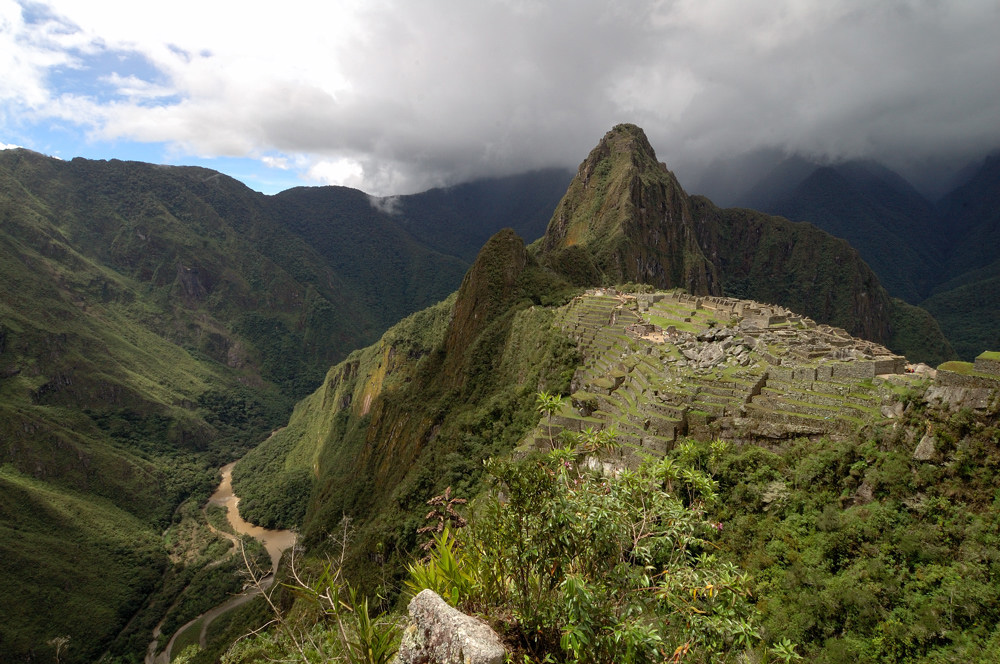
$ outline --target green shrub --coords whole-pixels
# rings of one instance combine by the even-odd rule
[[[606,477],[585,470],[581,466],[582,448],[567,447],[519,461],[489,461],[486,466],[494,489],[478,502],[468,528],[454,536],[441,536],[428,562],[411,566],[410,590],[432,587],[461,606],[502,620],[499,626],[533,658],[551,657],[570,662],[646,662],[687,655],[686,661],[729,661],[758,644],[759,636],[748,594],[749,579],[733,565],[715,558],[712,541],[718,527],[705,516],[705,507],[716,499],[711,477],[669,459]]]

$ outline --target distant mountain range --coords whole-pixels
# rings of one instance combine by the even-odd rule
[[[934,315],[957,352],[968,361],[984,349],[1000,346],[1000,306],[988,294],[997,292],[1000,237],[1000,156],[991,157],[965,172],[962,183],[934,203],[926,199],[898,174],[872,161],[854,161],[824,166],[799,157],[764,156],[727,171],[723,168],[695,185],[700,189],[719,192],[728,205],[746,207],[810,223],[848,241],[871,267],[891,295],[922,306]],[[765,168],[750,168],[750,162],[767,164]]]

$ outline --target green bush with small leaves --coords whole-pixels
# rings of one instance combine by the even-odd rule
[[[714,553],[717,526],[706,515],[706,508],[716,500],[712,480],[705,474],[667,459],[606,477],[586,470],[581,463],[592,444],[561,448],[519,461],[488,461],[487,466],[493,489],[475,504],[469,528],[439,538],[427,562],[411,567],[410,589],[413,593],[429,586],[465,609],[493,617],[498,627],[530,657],[572,662],[649,662],[684,656],[686,661],[732,661],[759,643],[754,609],[749,600],[749,579],[734,565],[720,561]]]

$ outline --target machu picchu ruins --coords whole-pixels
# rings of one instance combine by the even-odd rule
[[[852,337],[842,329],[822,324],[778,306],[725,297],[695,296],[682,292],[628,293],[606,288],[589,290],[562,309],[557,324],[577,344],[583,363],[572,379],[571,396],[553,422],[557,427],[571,431],[614,427],[624,455],[646,453],[663,454],[683,435],[749,441],[845,435],[865,423],[891,419],[892,390],[924,378],[926,374],[915,375],[904,358],[878,344]],[[537,435],[535,445],[548,444],[548,436]]]

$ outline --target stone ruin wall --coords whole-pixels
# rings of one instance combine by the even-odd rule
[[[975,359],[974,366],[975,371],[993,375],[1000,379],[1000,360],[985,357],[981,355]]]
[[[976,389],[996,389],[1000,388],[1000,374],[995,378],[991,376],[968,375],[942,369],[938,369],[935,379],[935,384],[940,386]]]
[[[844,361],[836,361],[816,367],[796,367],[789,372],[783,371],[781,358],[776,357],[758,337],[773,326],[791,325],[808,335],[817,334],[817,341],[839,348],[849,348],[859,343],[844,330],[827,325],[818,325],[811,319],[798,315],[783,307],[725,297],[692,295],[682,292],[673,292],[637,295],[637,302],[641,311],[648,311],[653,304],[666,299],[676,304],[689,306],[693,309],[716,311],[739,319],[739,326],[743,331],[744,340],[771,366],[772,375],[782,380],[801,383],[842,379],[863,380],[886,374],[903,374],[907,360],[869,342],[859,342],[868,355],[877,355],[874,359],[856,358]],[[987,360],[993,364],[992,371],[1000,377],[1000,362]],[[644,330],[637,328],[630,333],[637,334]]]

